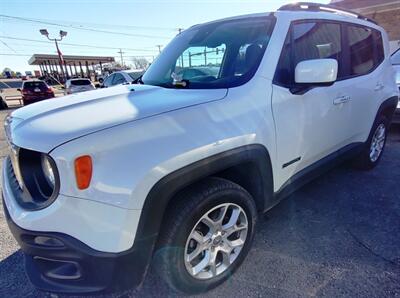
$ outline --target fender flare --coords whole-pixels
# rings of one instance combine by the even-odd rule
[[[273,198],[273,190],[272,169],[270,157],[267,149],[262,144],[251,144],[232,149],[206,158],[186,166],[167,175],[157,182],[151,189],[146,198],[141,214],[133,245],[134,247],[141,246],[142,257],[146,259],[146,263],[149,264],[157,242],[158,236],[167,207],[173,197],[181,190],[195,182],[224,170],[228,169],[234,166],[250,162],[255,164],[261,177],[264,181],[262,191],[266,203],[267,198]]]

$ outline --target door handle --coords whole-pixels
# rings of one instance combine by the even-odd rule
[[[384,87],[385,86],[381,83],[379,81],[376,85],[375,89],[373,90],[378,91],[379,91],[383,89]]]
[[[351,97],[349,96],[340,96],[338,97],[333,100],[333,104],[336,105],[342,104],[350,101],[351,99]]]

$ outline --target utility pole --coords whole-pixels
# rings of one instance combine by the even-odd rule
[[[67,34],[67,32],[62,30],[61,29],[59,33],[60,37],[59,39],[55,38],[51,39],[50,37],[49,39],[49,34],[47,30],[48,29],[40,29],[40,33],[45,36],[46,36],[48,40],[56,42],[55,43],[59,59],[59,62],[63,80],[64,80],[64,83],[67,79],[64,70],[63,66],[65,65],[65,69],[66,67],[65,63],[64,65],[64,60],[58,46],[58,41],[61,41]]]
[[[123,49],[120,49],[119,52],[116,52],[120,54],[121,64],[121,66],[124,66],[123,58],[123,54],[126,53],[121,50]]]
[[[161,49],[162,45],[156,45],[157,49],[158,47],[159,53],[161,53]]]

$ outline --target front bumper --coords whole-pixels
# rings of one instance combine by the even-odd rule
[[[122,253],[106,253],[94,250],[78,240],[68,235],[62,233],[29,231],[21,228],[12,220],[5,204],[4,210],[9,228],[21,247],[25,255],[25,264],[28,277],[34,286],[45,291],[60,293],[77,294],[110,291],[118,291],[139,286],[143,280],[148,266],[148,261],[145,257],[147,250],[147,243],[136,245],[126,252]]]
[[[7,171],[8,157],[3,164],[2,190],[3,206],[9,228],[21,247],[25,255],[27,274],[33,285],[42,290],[51,292],[77,294],[104,291],[115,291],[138,286],[143,281],[151,256],[154,241],[153,237],[135,238],[135,232],[140,211],[124,209],[92,201],[68,197],[61,195],[49,206],[43,209],[35,211],[28,211],[19,206],[13,194],[11,181]]]

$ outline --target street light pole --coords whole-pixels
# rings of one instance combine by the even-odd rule
[[[48,40],[56,42],[55,43],[55,45],[56,47],[59,60],[59,62],[61,70],[62,78],[65,83],[66,79],[66,78],[64,70],[64,63],[63,59],[61,55],[61,51],[59,49],[58,45],[58,41],[61,41],[67,34],[67,32],[65,31],[60,30],[59,34],[60,36],[60,38],[52,38],[54,39],[49,38],[49,34],[47,30],[48,29],[40,29],[40,33],[45,36],[46,36]]]

